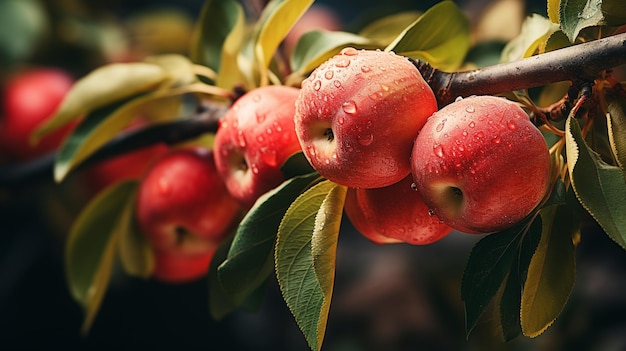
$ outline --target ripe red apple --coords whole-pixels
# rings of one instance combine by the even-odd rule
[[[419,72],[406,58],[393,53],[374,50],[357,50],[353,48],[345,48],[340,53],[318,67],[302,84],[302,89],[296,104],[296,131],[303,151],[314,169],[331,181],[353,188],[380,188],[399,182],[410,173],[410,156],[414,139],[430,115],[438,109],[434,94]]]
[[[251,207],[259,196],[277,186],[285,179],[280,168],[287,158],[300,150],[294,127],[295,101],[300,90],[292,87],[275,85],[256,88],[243,95],[232,105],[222,119],[214,140],[215,163],[231,195],[247,208]]]
[[[402,242],[417,245],[423,245],[432,243],[441,239],[451,232],[452,228],[442,222],[430,212],[428,207],[423,201],[419,193],[412,188],[413,178],[409,175],[399,182],[386,187],[373,189],[357,188],[349,188],[347,195],[344,208],[346,215],[354,227],[363,235],[375,243],[381,244]]]
[[[171,267],[178,265],[196,264],[209,261],[198,257],[210,255],[229,233],[235,221],[240,215],[241,207],[229,194],[214,165],[213,154],[211,150],[200,148],[174,150],[157,160],[150,168],[141,182],[137,195],[136,209],[138,222],[143,233],[151,243],[156,253],[157,262],[154,274],[172,277]],[[190,273],[186,269],[179,272],[181,278]],[[206,274],[207,267],[201,272]]]
[[[13,75],[5,82],[2,97],[2,105],[0,125],[0,145],[13,158],[20,160],[28,160],[54,150],[58,147],[63,139],[75,124],[71,124],[52,133],[43,138],[39,143],[34,146],[29,143],[30,136],[37,126],[52,116],[75,81],[67,72],[54,68],[38,68],[21,71]]]
[[[503,98],[490,96],[475,96],[459,100],[446,106],[434,114],[423,127],[416,139],[412,155],[412,171],[415,183],[425,202],[440,219],[457,230],[468,233],[490,233],[508,228],[529,214],[540,202],[548,189],[551,171],[551,163],[547,144],[541,133],[531,122],[527,114],[516,104]]]
[[[162,282],[174,284],[180,284],[193,281],[207,274],[210,267],[210,263],[218,246],[219,245],[213,244],[204,252],[193,254],[181,254],[180,252],[164,250],[156,250],[154,255],[155,261],[155,265],[153,275],[154,278]]]

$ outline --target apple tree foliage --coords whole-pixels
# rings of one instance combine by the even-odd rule
[[[33,135],[33,141],[76,119],[80,122],[58,151],[53,176],[59,182],[112,142],[139,112],[148,117],[152,127],[193,121],[195,106],[206,103],[227,107],[243,91],[270,84],[298,85],[311,71],[345,47],[387,50],[423,62],[440,72],[456,72],[479,67],[479,60],[468,62],[471,47],[469,19],[452,1],[442,1],[421,14],[397,14],[377,19],[358,32],[310,31],[301,37],[290,58],[277,54],[283,40],[293,25],[312,4],[313,0],[271,0],[258,17],[251,19],[237,0],[207,0],[199,17],[190,56],[158,55],[140,62],[108,64],[89,73],[77,82],[54,117]],[[552,190],[536,210],[514,227],[482,237],[470,252],[462,282],[461,296],[465,304],[468,336],[488,307],[494,305],[503,338],[508,341],[520,335],[534,338],[546,330],[561,313],[575,284],[576,252],[583,226],[594,222],[616,243],[626,249],[626,90],[605,69],[590,77],[585,67],[576,68],[581,74],[567,77],[571,84],[546,84],[532,93],[528,88],[496,92],[522,104],[549,141],[553,169]],[[216,253],[209,276],[211,314],[218,319],[258,297],[267,278],[275,274],[285,301],[312,350],[321,349],[333,292],[336,250],[347,187],[320,178],[301,155],[295,155],[282,166],[288,180],[261,197],[245,215],[231,237]],[[96,196],[75,221],[67,242],[66,271],[70,290],[85,312],[84,331],[88,330],[97,313],[117,259],[127,274],[148,279],[154,262],[149,244],[140,234],[132,213],[137,181],[128,181],[113,186]],[[626,7],[621,0],[547,0],[548,19],[536,14],[527,18],[518,37],[508,43],[501,52],[500,63],[520,62],[606,37],[620,35],[625,46]],[[467,95],[475,93],[457,85],[455,90]],[[218,127],[213,122],[205,133],[210,134]],[[589,50],[605,50],[599,44]]]

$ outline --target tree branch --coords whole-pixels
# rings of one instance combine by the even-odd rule
[[[448,73],[433,68],[428,63],[417,60],[412,61],[424,77],[435,93],[440,107],[452,103],[458,96],[466,97],[472,95],[492,95],[516,90],[542,86],[552,83],[577,79],[593,81],[603,71],[626,63],[626,33],[616,35],[552,51],[547,53],[534,56],[516,62],[504,63],[470,71]]]

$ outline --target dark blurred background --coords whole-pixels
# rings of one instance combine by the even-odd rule
[[[182,285],[171,285],[131,278],[117,271],[114,275],[100,312],[89,334],[81,336],[82,310],[69,294],[64,275],[63,254],[65,239],[70,224],[87,200],[79,182],[68,180],[57,186],[48,177],[9,187],[0,187],[0,350],[59,348],[67,350],[132,349],[308,350],[304,339],[281,297],[276,282],[271,279],[258,312],[237,311],[218,322],[210,317],[208,302],[208,283],[204,280]],[[465,337],[464,312],[460,294],[460,281],[471,247],[481,237],[455,233],[432,245],[421,247],[397,244],[381,246],[370,243],[346,223],[340,236],[334,294],[323,349],[337,351],[386,350],[551,350],[626,350],[626,254],[594,226],[586,227],[578,251],[577,283],[566,309],[547,332],[534,339],[520,337],[508,343],[502,342],[487,315],[469,338]],[[32,66],[59,67],[78,77],[105,63],[139,60],[150,54],[167,52],[186,53],[193,26],[203,2],[199,0],[156,1],[0,0],[0,79],[4,80],[13,72]],[[509,31],[482,31],[475,44],[494,43],[499,47],[517,33],[525,14],[545,12],[545,1],[502,0],[498,1],[463,0],[457,2],[467,13],[476,29],[487,10],[497,5],[506,9],[499,18],[509,27]],[[425,10],[437,1],[369,0],[318,1],[346,30],[356,30],[373,18],[402,10]],[[262,4],[249,2],[249,9],[253,12]],[[0,163],[5,170],[11,162]]]

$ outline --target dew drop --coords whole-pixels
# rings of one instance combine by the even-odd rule
[[[441,132],[443,129],[445,125],[445,121],[443,121],[437,125],[436,130],[437,132]]]
[[[246,147],[246,140],[245,136],[241,130],[238,130],[237,135],[237,140],[239,147],[244,148]]]
[[[277,154],[275,150],[266,150],[260,154],[263,161],[264,162],[269,166],[274,167],[277,165]]]
[[[418,191],[418,187],[417,187],[416,183],[412,182],[410,185],[411,190],[416,191]]]
[[[474,128],[475,127],[475,123],[473,121],[468,124],[468,125],[470,128]]]
[[[258,174],[259,173],[259,169],[257,165],[255,164],[254,163],[251,167],[251,169],[254,174]]]
[[[463,100],[463,97],[462,96],[458,96],[455,100],[455,102],[457,102]]]
[[[510,120],[507,125],[508,129],[513,131],[517,129],[517,125],[515,121],[511,120]]]
[[[462,152],[465,150],[464,146],[463,145],[459,145],[458,148],[459,151]]]
[[[496,144],[500,144],[501,143],[501,139],[500,136],[495,136],[492,141]]]
[[[468,132],[467,131],[463,131],[462,134],[465,138],[468,134]]]
[[[482,131],[477,133],[474,136],[475,139],[480,139],[484,137],[484,133]]]
[[[339,117],[337,122],[339,123],[337,124],[343,125],[345,122],[345,118],[343,117]]]
[[[381,84],[381,89],[384,91],[389,91],[390,88],[388,87],[390,86],[384,85]]]
[[[428,211],[428,215],[431,216],[435,215],[434,214],[434,210],[433,209],[429,209]]]
[[[265,141],[265,139],[263,135],[258,135],[257,137],[257,141],[260,143],[264,143]]]
[[[364,145],[362,146],[367,146],[373,143],[373,134],[368,134],[366,135],[360,135],[358,136],[358,140],[359,144]]]
[[[367,73],[371,71],[371,67],[367,66],[368,65],[363,65],[362,67],[361,65],[361,70],[363,73]]]
[[[343,111],[347,114],[353,115],[357,113],[357,108],[356,103],[352,100],[350,100],[343,103],[342,106]]]
[[[329,80],[333,78],[334,74],[335,73],[331,70],[325,72],[324,77]]]
[[[256,116],[257,122],[260,124],[264,122],[266,118],[266,115],[265,114],[261,114],[257,113]]]
[[[341,54],[349,56],[353,56],[358,55],[358,52],[355,48],[351,47],[347,47],[341,50]]]
[[[282,128],[279,122],[278,124],[278,121],[275,121],[273,124],[275,131],[279,133],[282,132]]]
[[[316,80],[313,84],[313,89],[317,91],[319,91],[321,87],[321,82],[320,80]]]
[[[475,112],[475,108],[472,106],[467,106],[465,110],[467,111],[465,112],[471,113]]]
[[[255,102],[259,102],[261,99],[261,95],[259,94],[255,94],[253,97],[253,101]]]
[[[442,145],[438,144],[435,144],[433,147],[434,153],[439,157],[444,157],[444,153]]]
[[[336,67],[343,68],[348,67],[350,64],[350,59],[349,59],[345,57],[340,57],[335,64]]]
[[[333,84],[336,88],[340,88],[342,84],[341,83],[339,80],[335,80],[334,79]]]
[[[274,131],[270,128],[267,128],[266,130],[266,134],[271,135],[273,132]]]

